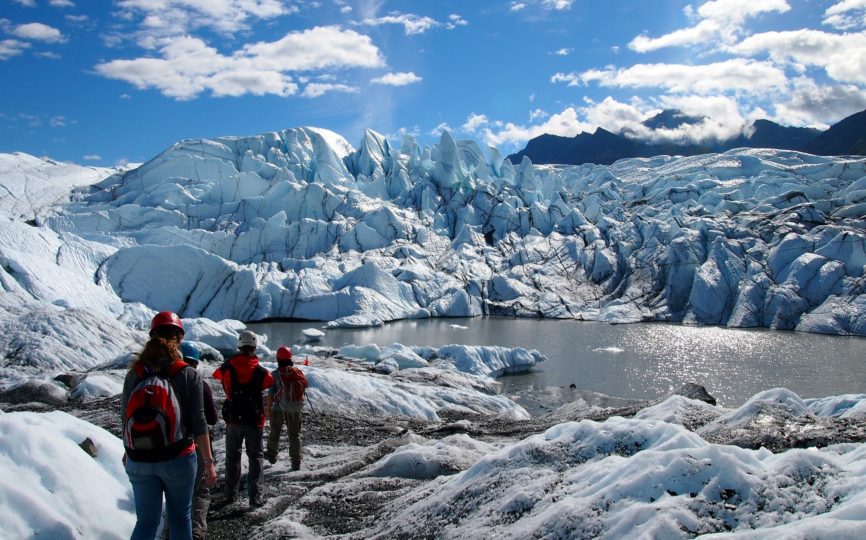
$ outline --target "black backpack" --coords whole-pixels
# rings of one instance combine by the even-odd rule
[[[264,411],[261,384],[267,371],[261,366],[255,366],[251,379],[246,383],[239,383],[237,375],[237,370],[227,361],[222,367],[224,375],[228,374],[231,378],[231,393],[224,402],[222,408],[223,419],[228,423],[246,425],[258,425]]]

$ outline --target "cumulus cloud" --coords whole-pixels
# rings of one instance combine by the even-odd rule
[[[511,2],[509,8],[510,11],[515,12],[521,11],[527,7],[527,4],[523,2]]]
[[[377,84],[395,86],[403,86],[419,82],[423,79],[412,72],[395,73],[391,72],[371,80],[372,83]]]
[[[748,37],[738,44],[730,48],[730,52],[747,56],[753,56],[764,53],[768,54],[771,59],[779,63],[792,62],[798,64],[823,68],[831,79],[844,82],[866,83],[866,33],[850,34],[836,34],[815,30],[803,29],[794,31],[774,32],[767,32]]]
[[[481,127],[489,123],[487,116],[482,114],[471,113],[467,119],[467,121],[460,127],[464,132],[473,133],[477,131]]]
[[[36,7],[36,3],[35,0],[11,0],[14,2],[26,7]]]
[[[302,96],[309,98],[319,97],[328,93],[336,92],[351,93],[359,92],[357,88],[345,84],[325,83],[310,83],[305,86]]]
[[[421,16],[413,14],[402,14],[398,12],[392,12],[387,15],[379,17],[371,17],[365,18],[358,24],[373,26],[378,26],[388,24],[402,25],[406,35],[422,34],[434,28],[448,26],[428,16]]]
[[[823,23],[841,30],[853,30],[861,28],[866,28],[866,0],[843,0],[830,7],[825,11]]]
[[[4,40],[0,40],[0,61],[4,61],[15,56],[22,54],[24,50],[30,47],[30,44],[22,41],[11,39],[6,39]]]
[[[766,116],[761,109],[745,107],[733,97],[694,95],[675,95],[647,100],[635,97],[628,102],[622,102],[610,96],[599,102],[585,98],[583,106],[570,106],[553,115],[532,114],[529,126],[487,120],[481,131],[487,144],[515,148],[521,147],[530,139],[545,133],[568,137],[572,137],[582,132],[593,133],[599,128],[612,132],[655,142],[698,143],[730,139],[742,133],[745,127],[755,120]],[[680,125],[674,129],[650,129],[642,123],[665,109],[676,109],[690,116],[702,119],[698,123]],[[533,124],[537,120],[545,121]]]
[[[438,125],[429,132],[429,135],[436,136],[441,136],[443,132],[448,131],[450,132],[453,131],[447,123],[443,122]]]
[[[551,78],[551,82],[566,82],[571,85],[596,83],[605,87],[633,88],[648,87],[659,88],[678,93],[689,93],[706,94],[733,91],[759,94],[786,88],[787,78],[783,70],[771,63],[745,59],[733,59],[725,61],[702,65],[668,64],[639,64],[626,68],[617,69],[613,67],[588,70],[578,74],[556,74]]]
[[[50,0],[50,5],[54,7],[62,7],[60,8],[69,7],[75,7],[75,3],[70,0]]]
[[[804,126],[810,126],[825,130],[830,125],[852,114],[866,109],[866,90],[854,85],[820,85],[811,79],[801,76],[793,81],[793,89],[789,98],[776,105],[774,117],[770,118],[785,125]]]
[[[497,123],[491,127],[483,128],[482,133],[485,141],[488,145],[496,147],[502,146],[515,147],[524,144],[530,139],[546,133],[569,137],[576,136],[579,132],[594,130],[594,126],[584,122],[579,119],[577,110],[573,107],[568,107],[559,113],[552,115],[543,123],[527,126],[523,126],[510,122],[501,124]]]
[[[574,0],[542,0],[542,4],[545,8],[549,9],[560,10],[566,10],[570,9],[572,5]]]
[[[293,32],[274,42],[261,42],[245,45],[231,55],[224,55],[198,38],[186,36],[167,40],[159,50],[160,58],[119,59],[96,65],[94,70],[102,76],[126,81],[141,89],[154,88],[167,96],[179,99],[192,99],[206,90],[217,96],[263,95],[268,94],[287,96],[297,93],[298,87],[289,73],[305,71],[350,68],[379,68],[385,63],[378,49],[367,36],[333,26],[318,27],[300,32]],[[349,91],[339,85],[308,87],[304,94],[310,98],[331,91]]]
[[[711,0],[701,5],[696,12],[689,5],[686,10],[686,14],[696,17],[699,21],[694,26],[677,30],[668,34],[653,38],[643,35],[635,37],[629,44],[630,49],[643,53],[669,47],[705,44],[711,44],[718,41],[729,44],[735,43],[744,31],[743,26],[746,20],[765,13],[777,12],[784,13],[791,9],[786,0]]]
[[[51,43],[63,42],[66,39],[58,29],[42,23],[29,23],[15,26],[11,31],[11,34],[18,38]]]
[[[251,19],[269,19],[297,12],[299,8],[287,4],[282,0],[118,0],[119,16],[128,20],[141,19],[141,27],[138,38],[140,42],[188,33],[199,28],[209,28],[219,33],[232,34],[249,29]]]
[[[450,29],[454,29],[458,26],[468,26],[468,21],[458,14],[450,14],[448,19],[450,20],[446,24],[446,28]]]

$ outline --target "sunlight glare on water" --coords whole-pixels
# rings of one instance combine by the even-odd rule
[[[762,390],[784,386],[805,398],[852,393],[866,393],[866,339],[758,329],[736,329],[656,323],[617,325],[566,320],[478,317],[455,319],[430,319],[392,322],[376,329],[328,329],[320,344],[330,346],[373,343],[383,346],[395,343],[436,347],[448,344],[491,345],[537,349],[549,359],[531,372],[502,378],[504,394],[517,397],[545,394],[554,402],[572,401],[586,391],[632,399],[654,399],[665,395],[688,382],[700,384],[724,406],[737,406]],[[270,336],[269,347],[302,342],[301,329],[322,326],[316,323],[272,322],[250,325],[255,331]]]

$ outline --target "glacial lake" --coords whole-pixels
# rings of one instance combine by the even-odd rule
[[[603,396],[628,399],[653,399],[664,396],[687,382],[699,383],[725,407],[739,406],[759,391],[780,387],[788,388],[804,398],[866,392],[866,338],[831,336],[798,332],[653,323],[619,324],[543,319],[519,319],[500,317],[477,317],[396,321],[377,328],[323,330],[326,335],[315,344],[337,348],[347,344],[442,346],[447,344],[490,345],[536,349],[548,358],[528,373],[500,377],[503,392],[535,413],[582,397],[595,404],[617,403]],[[268,322],[249,325],[255,332],[268,335],[268,346],[273,349],[283,344],[304,343],[303,328],[321,328],[321,322]]]

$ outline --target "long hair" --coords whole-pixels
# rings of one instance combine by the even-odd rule
[[[153,335],[148,341],[134,363],[130,365],[130,369],[133,369],[135,364],[142,363],[150,367],[158,367],[165,359],[176,360],[182,360],[182,356],[178,348],[178,340],[171,338],[161,337],[157,335]]]

